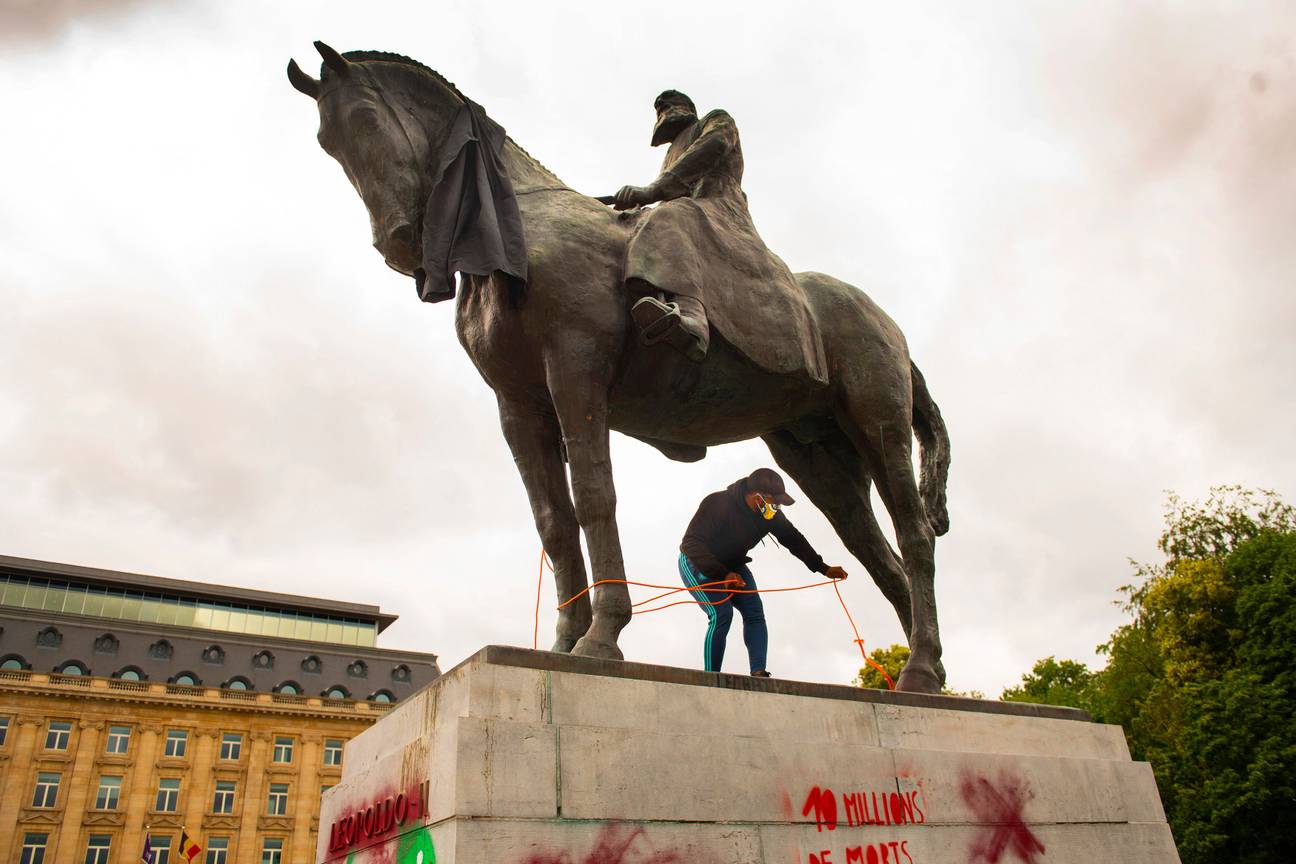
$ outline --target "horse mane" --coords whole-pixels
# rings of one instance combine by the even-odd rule
[[[368,50],[342,52],[344,59],[355,62],[375,61],[380,62],[389,62],[413,67],[426,73],[449,90],[462,101],[469,101],[459,88],[439,72],[410,57],[392,52]],[[506,136],[507,140],[536,167],[557,179],[557,175],[527,151],[510,136]],[[333,73],[326,63],[321,63],[320,84],[325,83]]]

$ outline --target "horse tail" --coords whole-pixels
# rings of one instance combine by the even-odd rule
[[[929,523],[936,536],[945,535],[949,529],[949,518],[946,500],[946,489],[951,458],[948,432],[938,407],[930,395],[924,377],[915,364],[910,361],[913,405],[913,428],[921,446],[920,469],[920,491]]]

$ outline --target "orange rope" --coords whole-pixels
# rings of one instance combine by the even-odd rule
[[[867,655],[864,642],[860,636],[854,621],[835,581],[833,583],[835,592],[844,611],[855,635],[854,641],[858,646],[865,662],[880,672],[888,684],[889,689],[894,690],[896,685],[884,668]]]
[[[591,584],[558,606],[559,611],[592,591],[596,587],[607,584],[622,584],[663,590],[663,593],[631,604],[633,615],[659,611],[681,605],[720,605],[730,601],[735,594],[778,593],[832,585],[840,604],[855,635],[854,643],[858,645],[864,661],[879,672],[887,682],[890,689],[895,690],[895,683],[884,668],[867,655],[864,642],[839,590],[838,580],[831,579],[804,585],[777,588],[755,589],[728,588],[724,598],[715,601],[699,600],[692,596],[687,600],[676,601],[647,609],[634,609],[679,592],[707,589],[736,582],[732,578],[702,583],[694,588],[662,585],[628,580],[600,580]],[[554,573],[554,565],[542,546],[537,586],[533,638],[533,649],[538,647],[538,634],[541,590],[545,568]]]

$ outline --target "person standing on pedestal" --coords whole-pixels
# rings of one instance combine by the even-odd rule
[[[829,566],[780,509],[795,502],[786,492],[783,478],[770,468],[760,468],[726,488],[705,497],[691,520],[680,546],[679,569],[683,581],[709,618],[704,644],[704,670],[721,671],[727,637],[736,607],[743,620],[743,633],[752,676],[770,677],[766,667],[768,631],[759,594],[754,592],[757,586],[746,553],[770,534],[811,570],[836,580],[848,577],[840,566]],[[700,586],[727,580],[729,584],[704,588]]]

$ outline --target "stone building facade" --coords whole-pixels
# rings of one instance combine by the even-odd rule
[[[376,648],[376,635],[396,618],[374,607],[0,556],[0,864],[132,864],[140,859],[147,834],[158,864],[181,864],[181,828],[203,849],[195,864],[306,864],[314,859],[321,792],[340,778],[343,744],[400,700],[440,674],[435,655]]]

